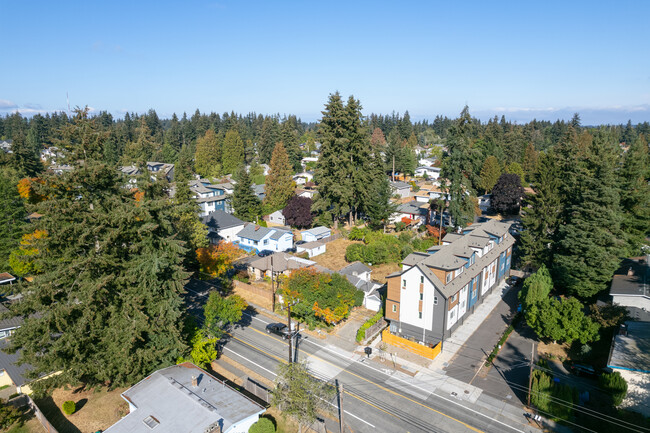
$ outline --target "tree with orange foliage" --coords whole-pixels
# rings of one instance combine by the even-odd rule
[[[243,255],[242,250],[237,247],[233,244],[229,242],[222,241],[217,245],[212,245],[206,248],[198,248],[196,251],[197,257],[200,267],[200,271],[213,277],[217,277],[222,275],[232,268],[232,263],[237,259]]]
[[[34,183],[43,184],[43,181],[39,178],[24,178],[19,181],[17,186],[18,190],[20,196],[26,200],[29,204],[35,204],[45,200],[45,197],[37,193],[34,188]]]

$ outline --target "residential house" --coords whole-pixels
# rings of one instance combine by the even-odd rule
[[[418,163],[420,166],[431,167],[436,163],[436,159],[434,158],[421,157],[418,159]]]
[[[174,164],[170,164],[159,162],[146,162],[146,168],[149,172],[153,174],[150,178],[154,179],[158,173],[163,173],[163,175],[167,180],[169,182],[173,182],[174,176]],[[129,166],[123,166],[119,168],[120,171],[128,176],[133,177],[140,175],[141,173],[140,169],[134,165]],[[134,181],[129,181],[129,183],[134,183]]]
[[[411,185],[405,182],[396,181],[394,182],[390,182],[391,190],[393,195],[397,195],[402,198],[406,198],[410,196],[411,189]]]
[[[5,314],[9,313],[9,310],[4,304],[0,303],[0,340],[4,339],[10,336],[17,329],[22,325],[23,321],[22,317],[12,317],[2,318]]]
[[[16,279],[14,276],[6,272],[2,272],[4,273],[0,273],[0,285],[9,284],[11,285]]]
[[[237,242],[239,247],[247,251],[253,251],[257,252],[265,250],[274,251],[285,251],[293,247],[293,235],[291,231],[277,227],[264,227],[251,223],[247,223],[242,230],[237,233]]]
[[[439,185],[435,184],[424,184],[420,189],[415,195],[415,200],[423,203],[427,203],[431,200],[436,200],[441,198],[445,198],[446,200],[450,200],[450,195],[442,190]]]
[[[629,321],[620,327],[619,333],[614,336],[607,367],[620,373],[627,383],[628,387],[627,397],[623,400],[622,407],[641,413],[646,416],[650,416],[650,322]]]
[[[307,168],[307,164],[312,165],[318,162],[319,159],[318,156],[314,156],[316,157],[305,157],[301,159],[301,165],[305,171]]]
[[[646,321],[650,321],[650,256],[644,256],[624,259],[613,277],[610,289],[613,304],[620,305],[627,308],[630,316],[637,320]]]
[[[316,194],[317,194],[317,190],[308,188],[304,188],[304,189],[297,188],[295,192],[297,196],[313,199]],[[309,183],[311,182],[306,182]]]
[[[230,213],[230,207],[228,204],[229,195],[227,194],[225,189],[220,186],[212,184],[206,179],[189,180],[189,187],[194,199],[196,200],[200,208],[200,216],[204,217],[215,211],[219,210]]]
[[[232,195],[234,192],[234,184],[231,182],[220,182],[222,183],[213,184],[213,186],[222,189],[226,195]]]
[[[41,160],[50,164],[56,164],[58,159],[63,158],[63,153],[57,148],[59,147],[51,146],[48,148],[42,149],[40,153],[40,158]]]
[[[264,407],[192,363],[186,362],[158,370],[121,394],[129,406],[129,414],[107,429],[104,433],[148,433],[153,430],[157,433],[246,433],[265,411]]]
[[[359,261],[355,261],[349,265],[339,270],[338,273],[346,277],[348,281],[358,289],[364,292],[364,301],[363,306],[368,309],[374,311],[379,311],[381,308],[381,296],[380,291],[382,287],[382,284],[376,282],[371,279],[371,269],[367,266]]]
[[[399,204],[395,213],[390,217],[390,222],[394,224],[398,222],[403,222],[408,225],[412,225],[417,226],[426,222],[427,215],[429,206],[428,203],[424,204],[417,201],[413,200],[406,203]]]
[[[301,231],[301,239],[308,242],[312,242],[320,240],[331,236],[331,229],[327,227],[323,226],[319,226]]]
[[[326,252],[326,243],[317,241],[313,241],[311,242],[307,242],[303,244],[296,245],[296,249],[297,253],[307,252],[309,258],[322,254]]]
[[[1,150],[6,153],[13,153],[12,148],[13,140],[0,140],[0,150]]]
[[[208,228],[208,238],[211,244],[218,244],[220,241],[233,242],[237,241],[237,234],[245,227],[245,222],[222,210],[216,210],[201,219]]]
[[[0,388],[5,386],[15,388],[15,393],[21,393],[30,394],[31,390],[28,384],[30,381],[26,376],[27,372],[31,369],[31,366],[27,364],[18,365],[19,352],[12,354],[4,352],[9,346],[9,340],[5,338],[0,340]]]
[[[306,183],[307,182],[313,182],[314,177],[314,173],[311,171],[304,171],[294,175],[293,178],[297,185],[301,185]]]
[[[420,166],[415,169],[415,176],[424,177],[437,180],[440,176],[440,168],[431,166]]]
[[[278,210],[264,217],[264,220],[273,225],[279,225],[284,226],[286,225],[285,218],[282,212],[282,210]]]
[[[262,185],[252,185],[252,188],[255,194],[261,202],[266,197],[265,190],[265,184],[260,184]]]
[[[248,271],[252,279],[256,280],[260,280],[266,277],[271,277],[271,272],[276,277],[281,274],[288,276],[293,270],[314,267],[316,262],[293,256],[283,252],[277,252],[265,257],[261,257],[249,263],[248,267]]]
[[[390,323],[390,332],[404,338],[409,338],[427,345],[435,345],[444,337],[449,337],[453,332],[495,286],[508,276],[511,263],[512,248],[515,240],[509,233],[510,224],[491,220],[484,223],[473,224],[462,231],[443,238],[443,245],[432,247],[425,253],[415,252],[406,257],[402,262],[402,270],[387,276],[388,285],[385,317]]]
[[[491,204],[491,194],[485,194],[478,197],[478,204],[480,209],[483,213],[487,213],[489,211]]]

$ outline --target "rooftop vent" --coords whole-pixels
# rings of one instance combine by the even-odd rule
[[[152,416],[147,416],[143,421],[143,423],[149,427],[151,429],[153,429],[159,425],[160,423],[156,418]]]
[[[627,272],[627,276],[632,276],[634,275],[634,271],[632,267],[630,267]]]

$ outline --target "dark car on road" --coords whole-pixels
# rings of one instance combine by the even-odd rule
[[[263,251],[259,251],[258,254],[259,257],[265,257],[270,255],[273,254],[273,251],[267,250],[261,250]]]
[[[271,332],[280,336],[284,339],[288,339],[290,335],[290,333],[286,324],[280,323],[271,323],[266,326],[266,332],[270,334]],[[293,334],[297,333],[294,330],[292,334]]]

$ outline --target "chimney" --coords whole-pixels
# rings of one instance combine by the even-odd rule
[[[258,231],[260,228],[260,226],[258,225],[256,225],[254,231]]]
[[[634,272],[633,267],[629,267],[628,271],[627,272],[627,276],[629,277],[634,275]]]
[[[192,378],[192,387],[197,387],[198,385],[197,377],[193,375]]]

